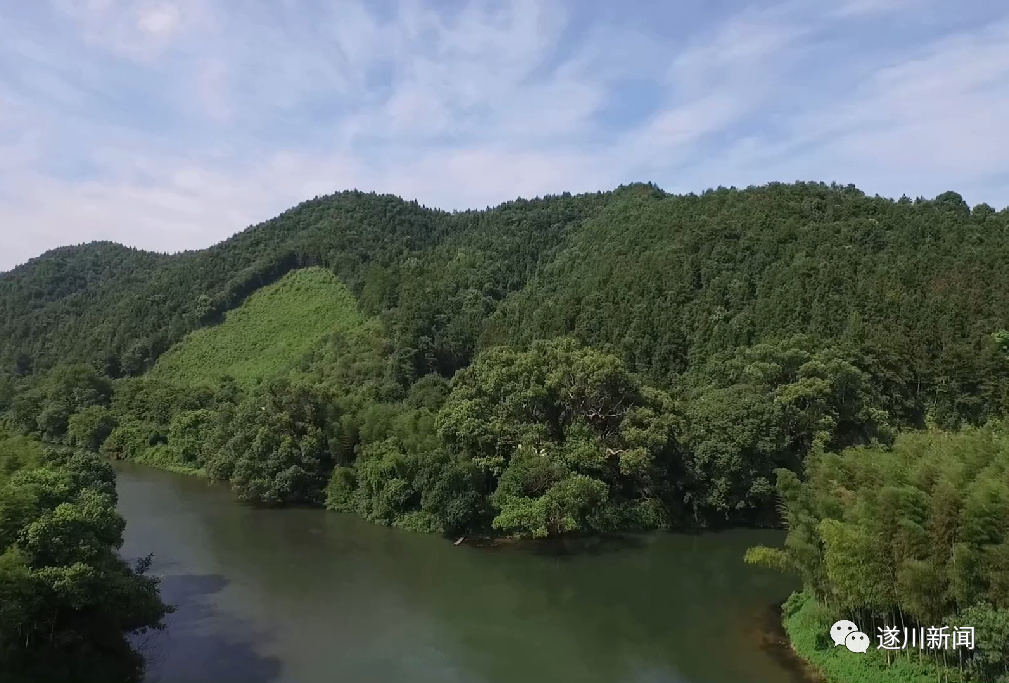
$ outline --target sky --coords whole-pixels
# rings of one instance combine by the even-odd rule
[[[520,197],[613,189],[623,183],[652,181],[671,193],[803,179],[854,184],[869,194],[918,197],[956,190],[972,205],[983,202],[1002,210],[1009,202],[1009,5],[996,0],[487,0],[0,0],[0,271],[58,246],[106,239],[162,253],[206,247],[316,195],[348,189],[388,192],[444,209],[482,208]]]

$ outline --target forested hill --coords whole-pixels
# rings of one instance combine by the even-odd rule
[[[221,313],[238,305],[247,295],[291,270],[313,264],[329,267],[359,296],[364,310],[374,312],[406,306],[430,284],[431,274],[451,270],[461,278],[437,285],[452,292],[453,300],[440,302],[449,310],[471,291],[479,292],[481,309],[489,309],[510,291],[521,288],[532,273],[553,256],[569,232],[617,196],[612,194],[512,202],[488,211],[450,214],[427,209],[391,196],[346,192],[304,203],[263,224],[254,226],[209,249],[164,257],[103,243],[54,250],[0,277],[0,363],[5,367],[44,369],[69,360],[109,359],[110,368],[120,365],[125,374],[139,374],[188,331],[216,321]]]
[[[56,249],[0,277],[0,591],[7,585],[16,609],[0,627],[0,672],[73,664],[80,648],[53,654],[52,627],[49,614],[79,614],[59,596],[95,593],[87,574],[25,603],[37,586],[77,571],[76,556],[38,551],[32,530],[88,492],[70,481],[86,474],[106,488],[113,474],[95,453],[227,481],[241,500],[262,505],[320,505],[382,524],[449,535],[538,537],[631,530],[748,524],[789,526],[785,549],[754,548],[749,560],[799,575],[804,589],[785,605],[785,622],[797,650],[838,681],[1006,681],[1009,639],[1009,331],[1009,211],[967,206],[955,192],[917,201],[867,197],[852,186],[777,185],[673,197],[648,184],[605,193],[516,201],[488,210],[446,214],[388,196],[350,192],[314,199],[209,249],[166,257],[104,243]],[[890,659],[888,650],[847,661],[823,637],[841,613],[864,625],[968,624],[978,629],[978,648],[953,661],[938,653]],[[144,623],[158,623],[165,608],[149,600],[153,583],[102,560],[137,590],[122,608]],[[104,513],[80,527],[101,523],[104,559],[122,527]]]
[[[991,333],[1004,327],[1009,316],[1009,213],[982,205],[971,210],[955,192],[912,202],[868,197],[854,188],[813,184],[778,185],[740,190],[719,189],[696,196],[670,196],[648,185],[622,187],[616,192],[512,202],[493,209],[449,214],[387,196],[350,192],[312,200],[209,249],[170,256],[155,255],[104,242],[56,249],[0,277],[0,366],[22,374],[69,361],[103,361],[111,374],[140,374],[189,331],[213,323],[251,293],[299,266],[323,265],[350,287],[365,314],[385,313],[402,353],[410,353],[418,377],[434,369],[448,376],[468,363],[482,344],[525,342],[538,337],[572,334],[591,345],[609,348],[662,385],[715,352],[799,332],[827,341],[845,336],[872,340],[912,369],[914,382],[969,396],[982,390],[968,382],[985,374],[970,366],[983,362]]]
[[[349,192],[312,200],[209,249],[165,257],[104,243],[56,249],[0,277],[0,417],[13,432],[229,480],[245,499],[267,503],[322,503],[387,524],[446,531],[494,529],[524,535],[702,523],[774,521],[774,469],[798,470],[808,454],[863,444],[889,444],[897,430],[935,426],[953,429],[1004,415],[1009,403],[1009,212],[969,206],[955,192],[917,201],[868,197],[855,188],[820,184],[773,185],[673,197],[650,185],[631,185],[606,193],[516,201],[483,211],[443,213],[389,196]]]

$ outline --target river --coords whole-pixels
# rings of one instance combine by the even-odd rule
[[[737,531],[695,536],[670,534],[638,535],[576,544],[538,544],[490,549],[453,545],[443,539],[376,526],[351,516],[315,510],[265,510],[239,505],[225,486],[132,464],[118,463],[119,507],[127,522],[123,555],[129,558],[154,553],[153,572],[163,577],[163,597],[179,607],[166,628],[145,641],[150,683],[740,683],[800,683],[801,677],[777,648],[767,646],[762,636],[772,615],[769,607],[784,600],[795,585],[788,579],[743,565],[742,554],[750,544],[781,544],[781,532]]]

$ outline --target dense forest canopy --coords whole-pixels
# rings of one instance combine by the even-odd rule
[[[145,664],[140,652],[136,651],[127,636],[162,626],[164,617],[172,610],[159,599],[157,579],[146,575],[148,559],[131,566],[118,555],[125,523],[116,510],[115,475],[110,465],[94,454],[70,449],[45,449],[24,437],[11,438],[0,430],[0,679],[14,683],[65,683],[69,681],[99,681],[137,683],[142,680]]]
[[[845,609],[867,623],[975,617],[997,629],[1005,618],[1006,469],[1004,439],[990,423],[1006,415],[1009,399],[1009,212],[969,206],[953,191],[929,200],[870,198],[853,187],[799,182],[674,196],[651,185],[627,185],[612,192],[516,201],[482,211],[442,212],[389,196],[351,192],[316,198],[207,250],[165,256],[100,242],[55,250],[0,276],[0,413],[11,432],[64,447],[81,459],[96,453],[228,481],[242,500],[261,505],[317,505],[403,528],[448,534],[539,537],[636,529],[789,524],[789,546],[783,554],[759,549],[750,558],[800,575],[806,588],[789,609],[799,624],[817,624],[827,609]],[[991,644],[951,672],[995,681],[1004,653]],[[861,594],[838,573],[857,558],[886,580],[876,595]],[[924,500],[949,500],[949,510],[924,509]],[[844,481],[863,487],[838,492]]]
[[[1009,388],[1004,329],[1009,319],[1009,212],[967,206],[955,192],[917,201],[868,197],[853,187],[799,182],[674,197],[651,185],[624,186],[612,192],[517,201],[483,211],[444,213],[393,197],[351,191],[312,200],[207,250],[163,257],[104,243],[57,249],[0,276],[0,407],[17,430],[55,442],[207,473],[233,482],[250,499],[275,502],[315,501],[389,523],[455,531],[426,488],[447,477],[466,490],[470,508],[453,513],[469,527],[528,533],[694,523],[774,521],[774,469],[798,469],[808,453],[890,441],[898,429],[979,424],[1005,413]],[[525,497],[552,499],[565,491],[550,523],[513,512]],[[274,428],[241,419],[267,392],[283,419]],[[549,467],[522,484],[528,453],[547,448]],[[571,511],[589,500],[609,500],[607,521]],[[578,459],[576,442],[589,451],[621,454],[594,466]],[[266,475],[248,450],[254,442],[272,463]],[[290,438],[264,446],[256,429]],[[599,369],[559,377],[583,362]]]
[[[921,402],[941,413],[963,413],[985,388],[972,384],[987,357],[989,334],[1003,328],[1009,297],[999,285],[1005,272],[1009,213],[982,205],[971,210],[955,192],[916,202],[867,197],[854,188],[814,184],[774,185],[743,190],[717,189],[700,195],[670,196],[651,186],[629,186],[610,193],[516,201],[493,209],[449,214],[387,196],[350,192],[312,200],[205,251],[164,257],[103,243],[57,249],[0,277],[0,366],[22,374],[70,361],[105,361],[112,376],[142,374],[159,355],[189,332],[213,322],[256,290],[296,268],[317,264],[330,269],[353,291],[366,315],[383,315],[400,354],[408,354],[418,377],[436,371],[448,376],[471,361],[477,350],[498,343],[522,343],[538,337],[570,334],[591,345],[605,347],[663,386],[712,353],[798,332],[823,339],[870,340],[908,367]]]

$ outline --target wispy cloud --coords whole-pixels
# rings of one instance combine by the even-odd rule
[[[1009,205],[1005,181],[1009,169],[1009,7],[975,0],[955,5],[937,0],[840,0],[830,3],[788,0],[722,4],[629,2],[618,6],[598,0],[342,0],[338,4],[309,0],[43,0],[0,4],[0,270],[58,245],[105,238],[164,252],[206,246],[309,197],[348,188],[391,192],[444,208],[482,207],[520,196],[608,189],[626,181],[651,180],[670,190],[700,191],[710,186],[810,179],[856,183],[868,192],[930,196],[954,188],[972,202]]]

